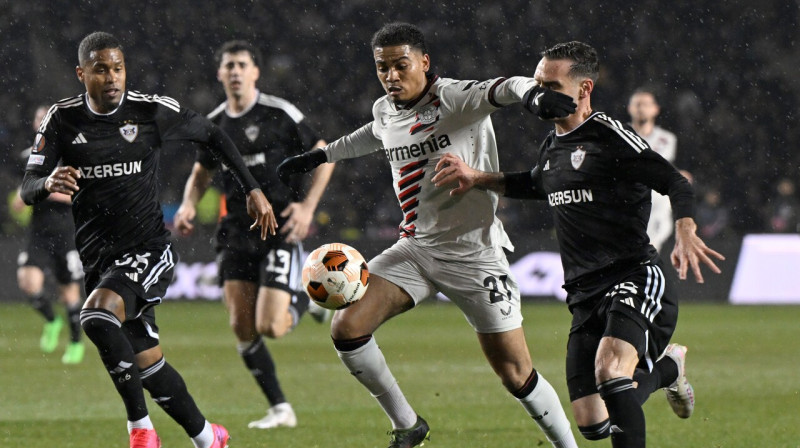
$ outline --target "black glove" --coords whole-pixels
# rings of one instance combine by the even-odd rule
[[[282,183],[289,186],[291,176],[298,173],[304,173],[309,171],[321,164],[327,162],[327,158],[325,154],[321,149],[318,148],[299,155],[291,157],[285,159],[278,165],[277,170],[278,175]]]
[[[571,97],[553,90],[539,86],[535,86],[524,95],[522,102],[525,108],[530,112],[545,120],[565,117],[575,112],[576,106]]]

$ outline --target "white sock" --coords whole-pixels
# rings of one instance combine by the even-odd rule
[[[204,427],[200,433],[196,436],[191,438],[192,442],[196,448],[210,448],[214,442],[214,433],[213,429],[207,420]]]
[[[408,429],[414,426],[417,420],[417,415],[408,402],[399,387],[398,383],[395,382],[388,392],[375,397],[386,414],[390,419],[394,429]]]
[[[542,375],[537,372],[538,381],[533,391],[527,396],[518,400],[528,413],[542,430],[554,448],[578,448],[568,420],[556,392],[550,383],[546,381]]]
[[[141,419],[134,421],[128,421],[127,426],[129,434],[132,432],[132,429],[155,429],[148,415]]]
[[[412,427],[416,423],[417,415],[407,401],[390,371],[383,355],[373,336],[367,344],[352,351],[345,352],[337,351],[339,356],[343,363],[360,383],[364,385],[381,406],[391,421],[394,429],[404,429]]]

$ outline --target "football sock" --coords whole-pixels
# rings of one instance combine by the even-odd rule
[[[70,334],[70,342],[80,342],[82,334],[80,319],[81,304],[77,303],[72,306],[67,306],[67,316],[69,324]]]
[[[550,383],[533,369],[523,387],[512,393],[545,434],[547,438],[555,448],[577,448],[577,444],[571,430],[570,425],[556,392]]]
[[[203,428],[200,433],[196,436],[191,438],[193,444],[195,448],[208,448],[212,446],[214,442],[214,432],[212,427],[210,423],[206,421]]]
[[[196,405],[188,391],[184,381],[178,372],[162,358],[158,361],[140,372],[143,387],[148,390],[153,400],[174,420],[181,426],[190,437],[196,436],[202,432],[207,421]]]
[[[52,322],[55,318],[55,316],[51,302],[51,301],[44,297],[42,290],[39,293],[28,296],[32,307],[44,317],[47,322]]]
[[[292,317],[292,322],[291,329],[293,329],[299,324],[300,320],[304,313],[308,310],[309,304],[309,300],[308,296],[304,293],[297,294],[293,294],[291,300],[288,310]]]
[[[611,425],[609,419],[605,419],[605,420],[599,423],[593,425],[585,426],[578,426],[579,430],[585,439],[594,441],[599,440],[605,439],[611,435],[610,430]]]
[[[114,314],[104,309],[95,309],[89,308],[80,311],[81,324],[87,337],[93,342],[97,349],[103,363],[110,375],[113,383],[122,399],[126,409],[128,420],[134,422],[146,417],[148,414],[138,369],[135,365],[134,354],[132,347],[121,329],[121,323]]]
[[[357,339],[345,341],[333,341],[339,357],[350,372],[377,400],[392,423],[393,429],[405,429],[413,427],[417,419],[417,414],[410,406],[390,371],[383,355],[374,338],[370,335]]]
[[[267,398],[271,406],[286,402],[284,394],[280,386],[277,376],[274,362],[262,338],[258,337],[255,341],[249,342],[239,342],[237,348],[245,364],[253,376]]]
[[[128,421],[127,423],[128,433],[130,434],[133,429],[155,429],[148,415],[138,420],[134,421]]]
[[[633,381],[637,382],[636,394],[640,404],[644,404],[652,393],[657,390],[671,385],[677,378],[679,373],[677,364],[669,357],[665,356],[658,361],[654,366],[652,371],[648,372],[643,369],[636,369],[633,377]]]
[[[598,390],[606,405],[609,414],[612,448],[644,447],[646,438],[646,427],[644,413],[640,404],[631,377],[619,377],[604,382],[598,386]]]

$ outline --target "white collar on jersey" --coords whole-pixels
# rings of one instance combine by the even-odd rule
[[[257,88],[254,97],[252,101],[243,111],[239,113],[235,113],[231,112],[226,101],[225,111],[226,115],[231,118],[238,118],[248,113],[257,103],[259,99],[261,93]]]
[[[100,113],[94,110],[92,107],[88,97],[88,92],[84,94],[84,100],[88,109],[95,115],[102,116],[109,116],[115,113],[123,105],[124,101],[127,96],[127,89],[123,94],[122,98],[119,104],[115,109],[110,112],[106,113]]]

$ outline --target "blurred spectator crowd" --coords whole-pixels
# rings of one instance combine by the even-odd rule
[[[699,226],[704,237],[753,232],[797,232],[799,206],[796,188],[800,163],[800,132],[795,131],[800,85],[794,71],[800,64],[800,48],[797,44],[798,2],[764,1],[757,4],[740,1],[667,2],[654,0],[576,4],[558,1],[442,1],[402,7],[368,1],[227,1],[154,0],[105,9],[96,2],[55,0],[48,2],[11,2],[2,14],[4,25],[0,30],[0,80],[0,145],[3,149],[1,193],[11,195],[21,178],[24,161],[19,155],[32,141],[31,123],[35,106],[84,92],[74,73],[81,37],[96,29],[112,32],[124,42],[128,67],[128,88],[170,96],[205,114],[225,97],[217,80],[213,51],[226,39],[246,39],[258,44],[265,56],[259,88],[293,102],[329,142],[371,120],[371,104],[383,93],[376,77],[369,42],[372,33],[385,22],[399,20],[417,23],[426,34],[434,72],[446,77],[474,79],[533,74],[541,50],[561,41],[583,40],[598,48],[603,72],[594,92],[593,107],[625,122],[627,98],[636,87],[647,86],[657,91],[662,111],[658,124],[678,135],[677,166],[693,174],[697,191]],[[330,239],[395,238],[401,215],[391,187],[389,168],[382,153],[340,163],[319,209],[316,231]],[[535,161],[538,143],[551,128],[513,105],[493,115],[503,170],[528,170]],[[177,203],[195,155],[178,149],[162,155],[163,203],[168,207]],[[544,204],[502,202],[501,216],[512,233],[550,228],[551,222]],[[18,223],[3,206],[1,234],[18,233]]]

